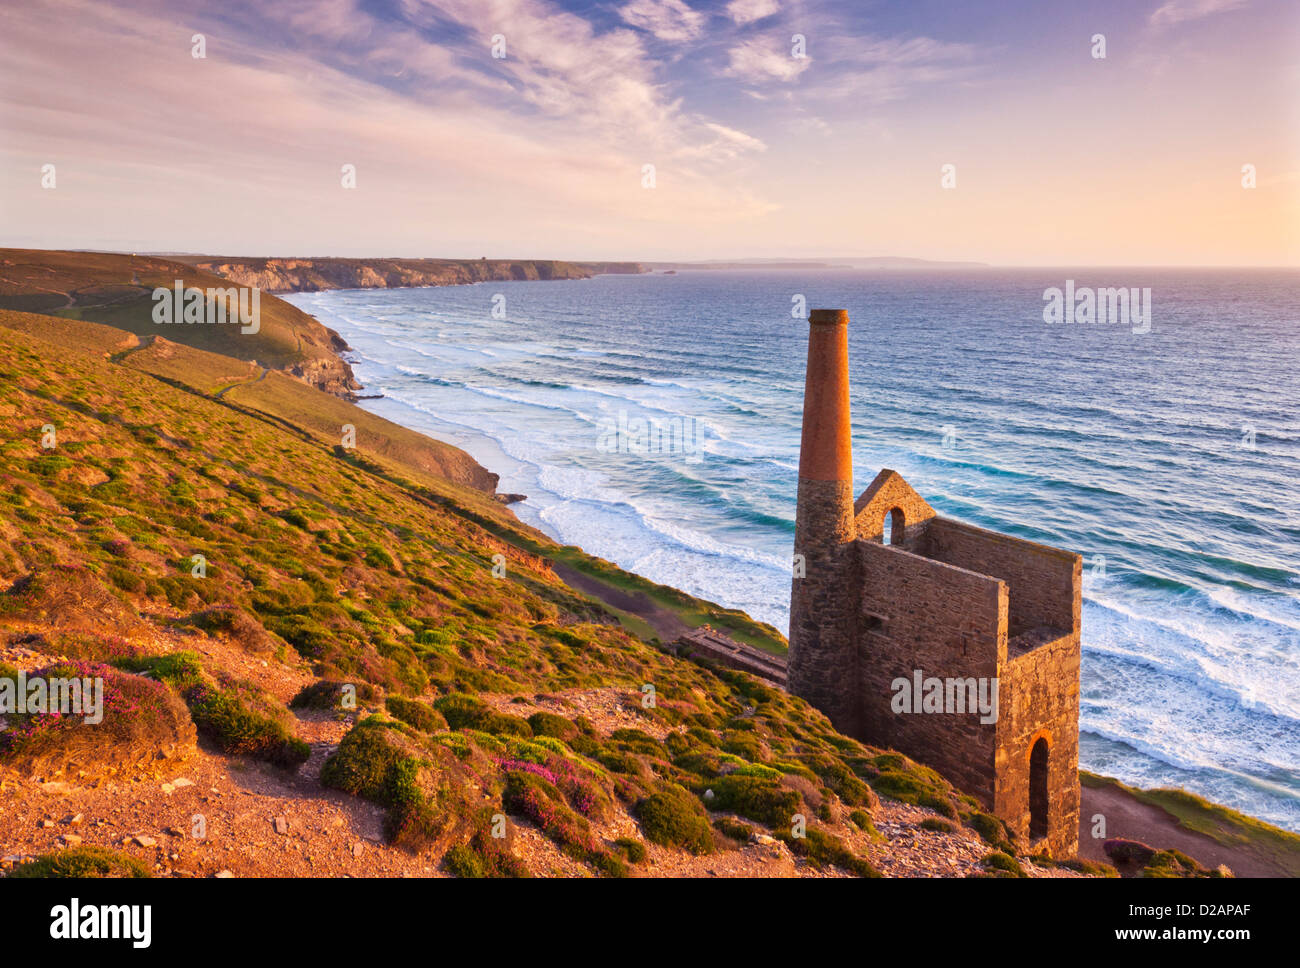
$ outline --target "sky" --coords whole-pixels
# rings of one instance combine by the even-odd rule
[[[285,0],[242,2],[37,0],[0,6],[0,246],[249,255],[670,260],[895,256],[1014,265],[1157,265],[1300,266],[1300,4],[1293,0],[1043,0],[827,2],[808,0]]]

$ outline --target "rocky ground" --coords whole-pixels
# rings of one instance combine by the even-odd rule
[[[443,876],[433,858],[413,856],[383,843],[383,808],[320,785],[320,767],[355,721],[354,715],[306,710],[297,712],[297,734],[311,745],[311,757],[295,774],[249,759],[221,756],[202,746],[174,771],[157,777],[108,778],[91,785],[0,770],[0,872],[49,851],[83,844],[112,848],[141,860],[158,876],[190,877]],[[967,828],[948,833],[922,829],[922,821],[939,816],[933,811],[885,799],[871,810],[878,836],[874,838],[845,820],[833,830],[888,877],[963,877],[981,873],[989,847]],[[834,868],[818,869],[792,854],[785,844],[756,828],[748,841],[703,857],[647,843],[648,861],[631,867],[632,876],[741,877],[848,876]],[[661,740],[668,730],[630,711],[626,691],[606,688],[520,698],[493,696],[494,705],[519,717],[542,711],[586,716],[603,735],[621,728],[640,728]],[[204,639],[200,649],[207,658],[286,700],[312,679],[305,669],[257,658],[215,639]],[[587,876],[590,869],[568,857],[525,820],[516,823],[514,846],[531,871],[540,876]],[[642,840],[638,822],[620,808],[597,832],[607,843],[624,836]],[[13,645],[0,651],[0,660],[30,669],[53,658]],[[1030,876],[1076,876],[1073,871],[1045,869],[1021,862]]]

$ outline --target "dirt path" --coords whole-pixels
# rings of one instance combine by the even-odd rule
[[[1188,854],[1204,866],[1212,868],[1225,863],[1237,877],[1287,877],[1295,875],[1280,866],[1277,861],[1247,846],[1238,848],[1228,847],[1207,836],[1179,826],[1177,820],[1158,807],[1141,802],[1125,792],[1112,787],[1096,788],[1084,786],[1082,790],[1080,818],[1079,855],[1085,859],[1107,863],[1112,863],[1102,850],[1103,839],[1092,837],[1095,816],[1105,817],[1105,838],[1132,839],[1160,849],[1173,848]]]
[[[250,385],[261,382],[265,379],[269,370],[264,367],[256,379],[250,380],[246,380],[231,384],[221,389],[214,394],[215,399],[222,399],[226,393],[235,388]]]
[[[631,593],[607,584],[584,574],[563,563],[555,562],[552,569],[568,585],[616,609],[635,615],[648,623],[663,642],[670,642],[691,629],[676,613],[655,603],[644,593]]]

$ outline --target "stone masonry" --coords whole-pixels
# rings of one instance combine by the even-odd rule
[[[892,748],[934,768],[1004,821],[1029,844],[1062,858],[1076,854],[1079,809],[1078,752],[1081,556],[943,518],[893,470],[883,469],[855,502],[852,493],[846,312],[815,309],[811,314],[792,585],[788,688],[825,712],[839,731],[874,745]]]

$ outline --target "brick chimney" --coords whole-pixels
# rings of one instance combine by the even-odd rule
[[[809,338],[798,484],[795,541],[795,576],[792,581],[788,689],[826,713],[838,731],[851,735],[857,732],[858,679],[852,605],[857,600],[856,561],[851,549],[855,537],[847,340],[848,313],[843,310],[813,309],[809,317]],[[803,577],[799,576],[799,556],[803,556]]]

